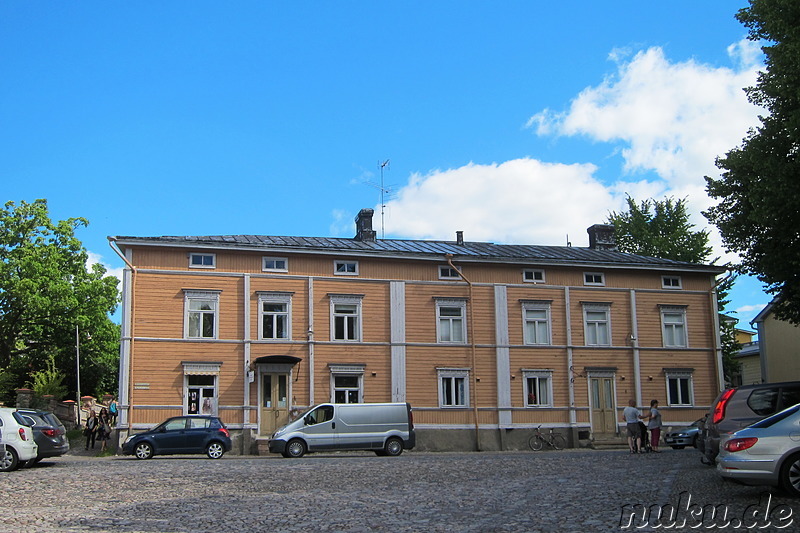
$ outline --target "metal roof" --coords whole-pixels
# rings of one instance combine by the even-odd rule
[[[461,244],[451,241],[387,239],[365,241],[349,238],[304,237],[252,235],[213,235],[209,236],[170,236],[150,237],[118,236],[109,238],[121,247],[142,245],[147,246],[169,246],[187,248],[204,248],[261,250],[273,252],[337,253],[351,255],[442,260],[447,254],[460,261],[509,262],[532,264],[565,264],[596,265],[654,269],[689,270],[719,273],[726,271],[724,267],[700,264],[636,255],[613,250],[593,249],[585,247],[500,244],[485,242],[465,242]]]

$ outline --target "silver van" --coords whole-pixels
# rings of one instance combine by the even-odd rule
[[[269,441],[269,452],[280,453],[285,457],[301,457],[308,452],[345,450],[373,450],[379,456],[399,456],[404,449],[412,449],[415,445],[415,435],[411,405],[407,403],[364,403],[360,404],[323,404],[313,407],[295,420],[279,429],[274,433]]]

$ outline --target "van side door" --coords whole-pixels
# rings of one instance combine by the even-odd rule
[[[304,427],[302,431],[305,436],[309,451],[331,450],[336,448],[338,444],[338,430],[333,405],[321,405],[308,413],[304,418]]]

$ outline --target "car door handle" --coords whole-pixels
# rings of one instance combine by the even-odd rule
[[[335,422],[332,422],[332,429],[335,429],[336,425]]]

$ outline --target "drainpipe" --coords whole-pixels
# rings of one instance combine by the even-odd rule
[[[471,402],[473,405],[473,416],[475,431],[477,451],[482,451],[480,439],[478,414],[477,397],[477,377],[476,354],[476,333],[474,327],[474,310],[473,285],[452,262],[453,254],[446,254],[445,257],[449,266],[468,284],[469,296],[468,332],[471,333],[471,364],[473,372],[472,380],[473,392]]]
[[[123,308],[124,320],[121,339],[124,347],[125,334],[127,329],[128,344],[127,351],[127,396],[121,403],[124,407],[127,403],[126,423],[128,427],[129,434],[132,427],[131,416],[133,409],[133,403],[132,399],[133,391],[132,370],[133,366],[132,362],[134,351],[134,300],[136,277],[137,269],[125,256],[117,246],[116,241],[116,237],[109,236],[107,239],[112,250],[120,257],[130,270],[131,274],[130,288],[125,284],[123,288],[125,292],[123,301],[124,305]],[[121,365],[120,372],[123,370]]]
[[[717,287],[728,280],[732,274],[729,274],[715,283],[709,292],[710,303],[712,314],[712,319],[711,323],[714,333],[713,339],[715,344],[714,347],[717,370],[718,389],[721,391],[725,389],[725,383],[723,365],[722,343],[721,338],[717,294]]]

